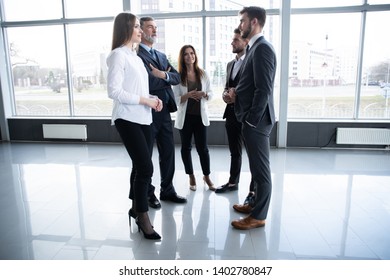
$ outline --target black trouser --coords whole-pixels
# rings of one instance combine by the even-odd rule
[[[231,158],[230,165],[230,175],[228,183],[231,184],[238,184],[240,180],[241,169],[242,163],[242,148],[245,143],[242,134],[242,123],[238,121],[235,115],[234,110],[234,104],[228,104],[225,113],[226,119],[225,124],[228,140],[229,149]],[[252,179],[250,185],[249,191],[254,191],[254,184]]]
[[[147,193],[153,173],[153,164],[151,158],[151,153],[150,148],[152,140],[152,133],[150,125],[142,125],[121,119],[116,119],[115,125],[125,147],[132,161],[132,169],[130,179],[130,189],[129,198],[135,200],[136,211],[142,213],[148,211]]]
[[[153,153],[153,144],[155,140],[159,155],[159,160],[160,176],[161,180],[160,185],[160,195],[169,196],[177,194],[172,182],[173,180],[175,168],[175,150],[173,133],[172,122],[171,116],[167,106],[164,106],[161,112],[153,112],[152,135],[151,150]],[[148,194],[149,196],[154,193],[155,187],[151,184],[149,187]]]
[[[233,103],[231,107],[229,104],[227,110],[229,110],[226,115],[226,119],[225,126],[227,134],[230,154],[231,158],[230,165],[230,171],[229,184],[238,184],[240,179],[240,175],[242,162],[242,148],[243,144],[242,129],[242,124],[239,122],[237,120],[234,113],[234,106]]]
[[[195,146],[200,159],[201,168],[202,168],[203,175],[210,175],[210,161],[209,152],[207,144],[207,127],[203,125],[202,120],[200,115],[194,115],[186,114],[184,123],[183,127],[180,131],[181,141],[182,142],[181,149],[181,153],[182,159],[185,169],[186,174],[194,174],[191,154],[192,146],[192,136],[194,136]]]

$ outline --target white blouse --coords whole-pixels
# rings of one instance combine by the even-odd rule
[[[150,97],[149,92],[149,86],[148,75],[143,62],[138,56],[136,51],[126,46],[122,46],[111,51],[106,60],[108,68],[107,83],[107,89],[109,98],[113,99],[113,103],[112,120],[111,124],[114,125],[114,121],[120,118],[132,122],[145,125],[150,125],[152,122],[151,108],[145,105],[139,104],[141,96],[146,98]]]

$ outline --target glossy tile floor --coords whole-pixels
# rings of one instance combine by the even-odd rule
[[[188,204],[180,205],[163,202],[160,210],[150,209],[150,215],[155,228],[163,237],[162,242],[152,242],[143,238],[137,231],[134,221],[129,229],[127,212],[131,202],[127,199],[130,168],[131,163],[122,145],[115,144],[0,143],[0,259],[59,259],[63,260],[102,259],[124,260],[129,259],[214,259],[218,260],[229,259],[365,259],[390,259],[390,152],[369,150],[271,149],[271,160],[274,186],[270,210],[266,227],[243,232],[230,227],[230,221],[242,216],[232,210],[233,203],[242,202],[248,191],[249,177],[247,160],[245,155],[239,191],[225,194],[216,194],[204,188],[197,154],[193,150],[193,157],[199,189],[195,192],[189,190],[187,177],[184,173],[178,146],[176,150],[176,173],[174,183],[179,194],[188,197]],[[227,147],[210,147],[213,182],[218,185],[225,183],[228,177],[229,155]],[[153,181],[158,185],[159,178],[157,155],[154,151],[155,174]]]

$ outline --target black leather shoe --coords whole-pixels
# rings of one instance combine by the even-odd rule
[[[148,197],[148,205],[152,208],[157,209],[161,208],[161,206],[160,202],[154,194],[152,194],[152,195]]]
[[[187,201],[187,199],[183,197],[177,195],[177,194],[174,194],[166,196],[160,195],[160,200],[165,201],[170,201],[176,203],[186,203]]]
[[[238,184],[237,184],[233,186],[229,186],[229,183],[226,183],[215,190],[215,193],[223,193],[227,191],[234,191],[238,190]]]

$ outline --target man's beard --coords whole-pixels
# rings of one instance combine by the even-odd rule
[[[252,26],[248,26],[250,27],[245,30],[241,31],[241,37],[245,39],[248,38],[249,34],[250,35],[252,31]]]
[[[243,51],[245,49],[243,48],[235,48],[234,50],[233,48],[233,53],[239,53]]]
[[[156,37],[151,36],[147,35],[143,34],[145,35],[143,35],[145,40],[152,44],[154,44],[156,40]]]

